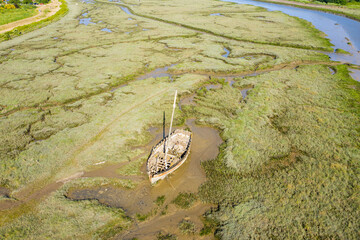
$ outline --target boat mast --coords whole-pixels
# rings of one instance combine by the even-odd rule
[[[170,138],[172,126],[174,113],[176,105],[177,90],[176,89],[175,94],[173,108],[171,120],[170,127],[169,131],[168,140],[170,140]],[[167,147],[167,142],[165,142],[165,158],[164,156],[165,164],[165,170],[167,167],[167,160],[166,160],[168,148]]]
[[[163,132],[164,146],[164,155],[165,153],[165,148],[166,144],[165,146],[166,141],[165,136],[165,110],[163,113]]]

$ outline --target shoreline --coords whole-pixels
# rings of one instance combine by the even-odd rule
[[[358,17],[335,9],[333,8],[340,8],[342,7],[335,6],[312,4],[303,3],[299,2],[283,0],[254,0],[254,1],[271,3],[276,4],[284,5],[301,8],[325,12],[344,17],[360,22],[360,12]]]

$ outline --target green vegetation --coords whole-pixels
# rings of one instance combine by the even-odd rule
[[[351,238],[359,230],[357,163],[359,147],[355,140],[359,138],[358,84],[350,80],[344,66],[337,67],[337,73],[333,76],[325,64],[332,64],[325,55],[310,49],[329,49],[329,43],[305,21],[259,8],[207,0],[201,0],[195,4],[189,1],[145,1],[123,0],[130,10],[145,17],[127,14],[113,2],[91,4],[70,2],[70,12],[62,20],[43,29],[0,44],[0,72],[4,73],[0,80],[0,160],[0,183],[20,205],[0,212],[0,238],[17,239],[90,239],[109,239],[130,228],[133,223],[121,209],[106,207],[96,200],[72,201],[64,196],[70,190],[91,189],[98,200],[97,189],[112,187],[120,191],[138,191],[135,187],[144,183],[140,169],[148,152],[144,147],[152,139],[148,127],[161,126],[163,110],[170,117],[174,89],[182,96],[196,94],[193,104],[175,110],[175,125],[183,124],[185,117],[196,117],[198,122],[218,127],[225,142],[217,159],[203,164],[209,180],[201,187],[200,198],[220,206],[205,218],[201,236],[217,232],[219,237],[231,239],[244,237],[283,238],[294,235],[306,238],[327,237]],[[145,221],[138,225],[148,225],[153,219],[170,217],[172,211],[189,212],[196,210],[200,203],[192,208],[199,194],[182,192],[167,206],[171,200],[160,195],[152,204],[158,205],[147,213],[137,214],[133,222]],[[121,178],[104,176],[74,179],[75,174],[94,170],[99,171],[118,163],[122,167],[110,173],[128,177]],[[61,12],[53,18],[1,36],[8,39],[49,23],[66,13],[68,7],[63,3]],[[171,77],[153,75],[140,81],[137,77],[168,66],[168,73],[177,74]],[[237,76],[233,89],[223,79],[222,75]],[[85,18],[84,13],[96,24],[81,25],[77,19]],[[249,86],[253,87],[244,100],[239,90]],[[159,233],[158,239],[176,239],[171,233]],[[255,72],[271,71],[255,77],[239,77]],[[206,90],[208,84],[218,84],[222,88]],[[221,10],[227,17],[209,16]],[[60,190],[55,186],[59,180],[66,183]],[[230,52],[229,57],[223,57],[225,46]],[[104,28],[111,29],[111,33],[100,30]],[[6,200],[0,199],[1,208]]]
[[[191,207],[195,202],[197,199],[196,195],[193,193],[182,193],[184,192],[178,194],[178,196],[171,202],[173,203],[178,207],[180,208],[187,209]]]
[[[66,186],[67,190],[76,189],[88,188],[100,186],[105,186],[109,185],[113,187],[123,187],[128,189],[132,189],[136,186],[134,182],[130,180],[115,178],[111,178],[95,177],[93,178],[81,178],[73,180],[70,182],[66,184]]]
[[[158,206],[162,206],[164,204],[165,200],[165,195],[161,195],[160,197],[159,195],[155,201],[156,205]]]
[[[60,6],[60,10],[59,10],[53,15],[43,20],[26,25],[17,27],[14,29],[5,33],[1,34],[0,35],[0,42],[4,41],[9,40],[17,36],[19,36],[23,34],[43,27],[49,25],[49,24],[58,20],[65,15],[66,15],[69,10],[67,4],[68,3],[64,0],[58,0],[62,3]]]
[[[175,240],[177,239],[176,235],[168,233],[165,233],[159,232],[156,237],[157,237],[157,240]]]
[[[37,206],[34,210],[18,218],[5,228],[0,228],[0,239],[48,239],[48,238],[63,239],[75,238],[80,239],[88,239],[92,237],[106,239],[114,235],[115,231],[117,232],[130,226],[130,220],[121,209],[112,208],[101,205],[95,201],[78,201],[74,202],[66,199],[63,194],[65,189],[59,191],[51,196],[45,201]]]
[[[140,158],[136,160],[131,162],[123,167],[117,170],[117,172],[118,174],[127,176],[130,175],[140,175],[141,173],[140,168],[144,163],[146,160],[146,158]]]
[[[359,91],[348,86],[360,85],[349,77],[345,66],[337,66],[337,74],[331,75],[327,66],[305,66],[290,70],[283,70],[237,80],[233,88],[227,87],[209,92],[203,97],[196,97],[196,105],[193,110],[202,122],[216,126],[223,130],[223,137],[226,142],[221,149],[221,153],[216,160],[203,163],[209,180],[201,187],[200,197],[204,200],[221,205],[219,209],[214,215],[220,222],[217,234],[224,239],[269,238],[273,236],[297,236],[301,238],[320,238],[325,237],[355,239],[359,228],[359,182],[357,177],[359,166],[359,118],[360,108],[358,102],[360,98]],[[254,86],[246,100],[239,103],[240,96],[237,88],[250,84]],[[224,102],[234,104],[220,104]]]
[[[137,213],[136,216],[137,220],[140,221],[144,221],[150,217],[150,214],[149,213],[145,214],[141,214]]]
[[[181,221],[178,226],[180,230],[183,234],[188,234],[186,235],[194,234],[196,232],[196,228],[195,225],[192,221],[186,220],[185,219]]]
[[[219,224],[219,222],[215,220],[216,219],[210,217],[208,213],[202,220],[204,226],[203,227],[200,231],[200,236],[204,236],[214,232]]]
[[[359,4],[360,1],[358,0],[291,0],[294,1],[306,3],[324,3],[328,4],[328,3],[332,4],[347,5],[352,6],[350,5],[355,5]]]
[[[335,52],[341,54],[350,54],[350,53],[342,49],[336,49]]]
[[[295,18],[279,12],[270,12],[263,8],[247,5],[237,5],[233,3],[221,2],[221,5],[216,1],[200,0],[192,8],[188,8],[189,4],[193,4],[191,0],[180,1],[173,2],[170,8],[166,3],[160,5],[155,1],[149,1],[131,7],[135,13],[141,12],[141,16],[166,22],[171,23],[192,29],[208,33],[215,36],[220,36],[229,39],[240,40],[255,43],[264,43],[273,45],[288,46],[309,49],[317,49],[330,50],[331,45],[329,41],[319,37],[323,34],[314,28],[307,22],[301,19]],[[226,17],[210,16],[211,13],[216,13],[220,12]],[[188,14],[192,16],[191,18],[182,18],[183,14]],[[241,22],[241,26],[233,26],[234,22]],[[250,31],[250,29],[256,29],[256,31]]]
[[[23,7],[15,9],[1,9],[0,12],[0,26],[8,23],[16,21],[22,19],[30,17],[37,14],[35,7],[29,6],[23,6]]]

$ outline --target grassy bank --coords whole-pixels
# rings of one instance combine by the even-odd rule
[[[209,216],[219,221],[217,235],[223,239],[235,239],[287,237],[296,236],[300,238],[340,238],[353,239],[357,238],[359,226],[359,164],[359,120],[360,106],[359,84],[350,78],[344,65],[337,67],[337,74],[331,75],[327,66],[305,66],[290,70],[282,70],[259,76],[240,79],[234,84],[235,88],[225,87],[219,90],[211,90],[201,97],[196,97],[197,106],[188,112],[200,117],[201,122],[214,125],[223,130],[222,136],[227,143],[222,146],[221,153],[217,159],[203,164],[209,181],[201,187],[200,194],[202,199],[219,205],[218,210]],[[253,86],[243,101],[238,89],[244,86]],[[221,105],[222,101],[234,104]]]
[[[66,15],[69,9],[65,0],[58,0],[62,3],[60,6],[60,10],[53,15],[43,20],[29,24],[28,25],[20,26],[12,30],[2,34],[0,34],[0,42],[3,41],[8,40],[17,36],[19,36],[23,34],[43,27],[49,25],[49,24],[58,20],[65,15]]]
[[[16,9],[4,9],[0,10],[0,26],[5,24],[19,20],[33,16],[37,14],[36,8],[35,7],[31,7],[23,6],[23,7]]]

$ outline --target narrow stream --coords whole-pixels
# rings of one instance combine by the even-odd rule
[[[225,52],[226,53],[221,56],[227,58],[229,56],[230,52],[230,50],[224,47],[224,49],[223,49]]]

